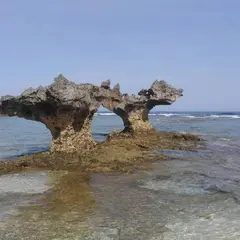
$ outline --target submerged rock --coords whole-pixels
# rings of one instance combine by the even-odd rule
[[[31,120],[42,122],[51,132],[53,139],[50,150],[53,152],[68,152],[83,151],[91,149],[96,143],[93,139],[91,133],[91,123],[94,115],[101,105],[120,116],[124,122],[125,132],[132,132],[149,130],[153,129],[148,120],[148,114],[151,109],[157,105],[168,105],[173,103],[178,98],[182,96],[183,89],[177,89],[169,85],[164,81],[155,81],[149,89],[143,89],[137,95],[120,94],[120,85],[118,84],[111,89],[109,80],[103,82],[100,87],[89,83],[81,84],[77,84],[68,80],[61,74],[60,74],[51,85],[44,87],[41,86],[36,89],[30,88],[26,89],[21,95],[16,97],[10,96],[5,96],[0,99],[0,113],[10,116],[16,116]]]

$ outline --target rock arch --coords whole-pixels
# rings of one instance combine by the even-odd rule
[[[121,94],[119,84],[115,85],[111,90],[110,84],[110,80],[104,81],[99,87],[88,83],[82,84],[77,84],[71,81],[67,80],[64,76],[60,74],[51,85],[44,87],[41,86],[36,89],[30,88],[26,90],[18,97],[8,96],[0,98],[0,113],[10,116],[16,116],[31,120],[42,122],[50,131],[53,138],[50,151],[55,152],[67,152],[82,151],[90,149],[96,145],[96,143],[91,134],[91,125],[93,117],[101,105],[121,117],[124,124],[124,131],[131,132],[145,131],[153,128],[148,120],[148,113],[156,105],[167,105],[171,104],[181,97],[183,90],[175,88],[169,85],[164,81],[155,81],[149,89],[143,89],[136,95]]]
[[[121,95],[121,102],[112,102],[110,105],[109,102],[102,102],[103,106],[120,116],[124,124],[124,132],[132,132],[147,131],[153,128],[149,121],[148,114],[155,106],[160,105],[170,105],[174,102],[180,97],[182,96],[183,90],[181,89],[177,89],[168,84],[163,80],[159,81],[155,80],[149,89],[143,89],[136,95],[121,94],[119,85],[117,85],[117,90],[118,90]],[[112,88],[115,89],[116,87]]]

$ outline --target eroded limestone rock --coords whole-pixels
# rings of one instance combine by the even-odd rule
[[[31,88],[27,89],[18,97],[8,96],[0,98],[0,113],[10,116],[16,116],[31,120],[42,122],[51,132],[53,139],[50,150],[54,152],[70,152],[88,150],[92,148],[96,143],[93,139],[91,133],[91,125],[94,114],[98,109],[102,105],[122,118],[125,127],[124,132],[149,131],[152,127],[148,120],[148,113],[155,105],[167,105],[171,104],[182,95],[183,90],[175,88],[169,85],[164,81],[155,81],[149,89],[142,89],[137,95],[120,94],[120,84],[115,85],[112,90],[110,80],[104,81],[100,87],[90,84],[76,84],[67,80],[61,73],[50,86],[43,87],[41,86],[36,89]]]
[[[101,87],[105,89],[110,89],[111,82],[108,78],[108,80],[102,82]]]
[[[95,86],[91,84],[76,84],[66,79],[63,75],[59,75],[52,84],[46,87],[41,86],[36,89],[30,88],[26,90],[18,97],[12,97],[10,96],[1,98],[1,112],[10,116],[16,116],[31,120],[42,122],[51,132],[53,139],[50,151],[59,151],[70,152],[78,150],[87,150],[96,144],[92,137],[91,132],[91,124],[94,114],[98,109],[101,103],[105,101],[109,102],[109,106],[111,106],[111,102],[121,102],[121,96],[118,92],[110,90],[110,88]]]
[[[151,125],[148,118],[149,111],[158,105],[169,105],[176,101],[180,97],[182,96],[183,90],[181,89],[177,89],[169,85],[163,80],[160,81],[156,80],[149,89],[143,89],[139,92],[137,96],[133,95],[123,94],[121,103],[115,102],[115,104],[110,106],[103,101],[103,106],[112,111],[122,118],[125,127],[124,132],[132,131],[130,132],[139,131],[147,131],[152,129]]]

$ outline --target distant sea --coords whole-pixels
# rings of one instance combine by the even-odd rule
[[[237,144],[236,141],[240,140],[240,112],[168,112],[156,111],[149,114],[150,121],[154,127],[161,131],[170,131],[185,132],[202,135],[203,136],[210,141],[218,139],[226,139],[225,144]],[[51,138],[49,131],[43,124],[15,117],[0,117],[0,159],[13,158],[20,155],[38,152],[47,150],[50,146]],[[123,124],[121,119],[113,113],[107,112],[99,112],[95,114],[92,126],[92,133],[94,138],[98,141],[103,141],[108,133],[115,129],[119,130],[123,129]]]

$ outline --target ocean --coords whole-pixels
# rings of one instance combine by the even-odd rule
[[[96,207],[94,211],[85,223],[97,232],[97,236],[105,236],[106,238],[85,238],[89,239],[162,239],[166,240],[229,239],[240,240],[240,112],[151,112],[149,116],[151,124],[160,131],[172,131],[190,133],[200,135],[205,141],[205,147],[200,147],[198,152],[191,152],[163,150],[164,153],[175,158],[169,161],[156,161],[153,165],[153,170],[139,175],[130,177],[122,176],[114,177],[92,176],[91,191],[94,196]],[[48,150],[51,139],[50,133],[43,124],[18,118],[0,117],[0,160],[13,159],[21,155]],[[18,239],[19,235],[23,239],[86,239],[66,234],[75,233],[83,224],[71,223],[72,215],[63,216],[62,221],[57,223],[48,222],[49,229],[45,228],[46,223],[35,215],[27,220],[28,226],[21,224],[21,218],[16,219],[14,216],[0,225],[4,229],[0,235],[0,239]],[[44,191],[46,184],[47,173],[33,175],[24,175],[0,176],[0,210],[0,219],[14,207],[24,204],[36,191]],[[115,129],[120,130],[124,128],[121,119],[113,113],[99,112],[95,114],[92,126],[93,137],[98,141],[103,141],[109,133]],[[18,189],[25,185],[24,192]],[[109,238],[108,234],[115,237]],[[67,220],[63,223],[65,216]]]
[[[160,131],[169,131],[186,132],[201,135],[210,140],[223,139],[227,139],[229,144],[240,139],[240,112],[151,112],[149,115],[150,121],[154,127]],[[0,117],[0,159],[13,158],[21,155],[44,151],[48,149],[51,141],[51,137],[50,133],[43,124],[15,117],[10,118],[8,117]],[[107,134],[114,130],[119,130],[123,129],[123,124],[121,119],[113,113],[105,112],[100,112],[95,114],[92,126],[92,133],[94,138],[98,141],[103,141],[106,137]]]

